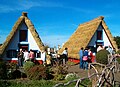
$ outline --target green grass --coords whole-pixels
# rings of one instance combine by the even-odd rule
[[[19,81],[15,80],[16,81],[0,81],[0,87],[51,87],[55,85],[55,83],[51,81],[43,80],[31,80],[27,81],[23,80]]]
[[[58,81],[59,82],[52,80],[22,80],[18,79],[20,80],[14,80],[2,81],[1,79],[0,83],[0,87],[51,87],[56,86],[54,85],[60,82]],[[65,87],[74,87],[76,83],[75,82],[73,83],[72,83],[69,85]],[[83,82],[81,83],[85,83],[87,85],[89,84],[87,83],[91,81],[86,80]],[[65,81],[61,81],[66,83],[68,82]],[[58,87],[62,87],[64,86],[60,86]],[[84,86],[79,86],[82,87]]]

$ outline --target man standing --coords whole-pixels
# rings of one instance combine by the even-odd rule
[[[65,48],[63,52],[62,51],[63,60],[63,64],[67,64],[66,63],[68,60],[68,48]]]
[[[82,47],[79,52],[80,58],[80,68],[83,69],[83,47]]]
[[[18,59],[18,66],[21,67],[23,66],[23,52],[21,48],[17,55]]]

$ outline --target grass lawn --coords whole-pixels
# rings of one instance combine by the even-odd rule
[[[55,84],[59,83],[62,81],[57,81],[47,80],[32,80],[22,79],[18,79],[16,80],[10,80],[2,81],[1,79],[0,83],[0,87],[51,87],[55,86]],[[73,83],[67,86],[65,87],[74,87],[76,83]],[[87,83],[91,81],[86,80],[88,81],[85,81],[82,83],[86,82],[84,83],[88,82]],[[66,82],[67,81],[63,81],[62,82]],[[60,86],[58,87],[62,87],[64,86]],[[81,86],[79,87],[84,87],[82,86]]]

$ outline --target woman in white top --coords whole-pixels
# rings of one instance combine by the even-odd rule
[[[43,51],[41,53],[41,59],[43,62],[44,65],[46,61],[46,53],[47,52]]]
[[[63,52],[62,53],[63,60],[63,64],[67,64],[66,63],[68,60],[68,48],[65,48]]]
[[[25,49],[24,56],[24,62],[27,62],[29,59],[29,52],[26,50]]]

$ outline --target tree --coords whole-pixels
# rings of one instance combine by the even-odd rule
[[[120,46],[120,36],[115,36],[114,39],[115,40],[119,50]]]

